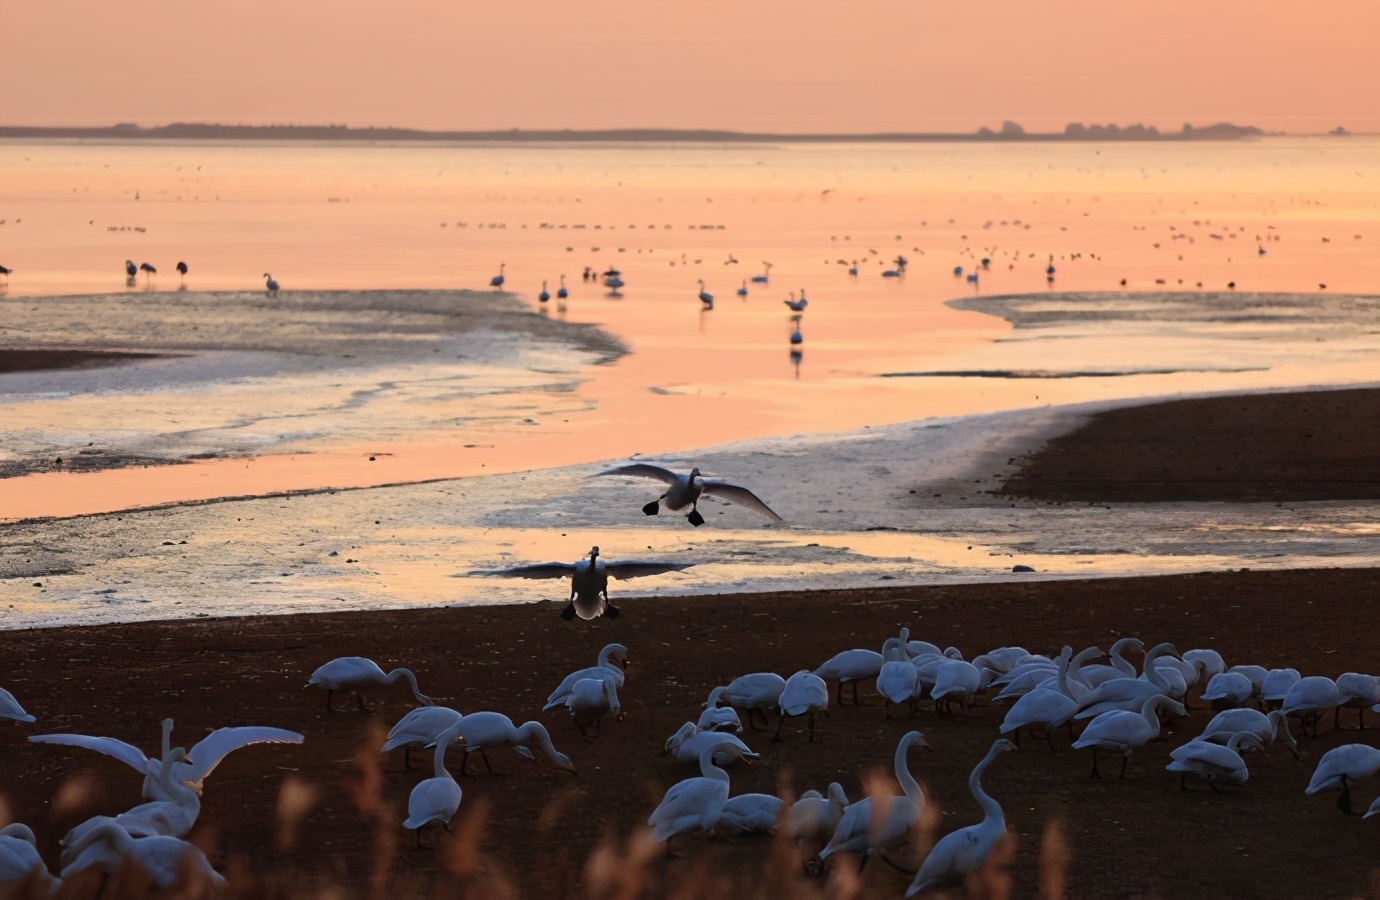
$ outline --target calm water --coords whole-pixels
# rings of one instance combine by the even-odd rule
[[[229,433],[236,416],[292,398],[293,429],[260,428],[244,460],[78,475],[33,475],[0,484],[1,518],[87,513],[210,497],[541,469],[784,435],[826,433],[940,417],[1169,394],[1374,381],[1380,362],[1374,302],[1352,296],[1380,293],[1380,139],[1285,139],[1225,144],[685,146],[412,146],[0,144],[0,263],[16,270],[0,303],[0,340],[25,297],[149,290],[176,308],[179,258],[189,262],[188,291],[258,290],[269,271],[290,291],[484,288],[504,263],[508,289],[531,304],[566,275],[569,309],[545,314],[605,326],[634,351],[612,365],[544,358],[542,370],[563,373],[554,388],[525,368],[486,370],[482,391],[452,391],[450,379],[476,384],[474,370],[352,372],[348,385],[285,375],[267,379],[235,374],[213,388],[106,378],[95,390],[0,379],[0,413],[11,435],[44,447],[84,446],[91,436],[178,448],[190,407],[203,434]],[[1092,519],[1040,527],[1038,515],[998,541],[1000,511],[940,515],[924,544],[900,548],[892,537],[827,538],[854,549],[861,579],[901,567],[913,581],[937,573],[981,578],[989,564],[965,564],[974,532],[985,536],[981,554],[1067,553],[1071,534],[1089,554],[1063,571],[1121,572],[1319,558],[1370,559],[1376,552],[1362,513],[1343,507],[1257,532],[1253,517],[1222,522],[1178,514],[1150,524],[1155,551]],[[606,554],[679,547],[729,535],[668,535],[643,541],[624,519],[591,510],[601,496],[556,475],[530,482],[564,498],[550,515],[530,499],[520,517],[492,517],[513,504],[504,488],[475,489],[461,519],[433,524],[425,540],[469,549],[417,564],[415,530],[387,539],[389,586],[365,585],[347,568],[319,583],[323,602],[443,602],[449,598],[529,599],[544,588],[456,582],[452,574],[507,558],[572,558],[589,549],[588,529],[603,529]],[[811,559],[820,537],[876,525],[867,503],[850,522],[833,522],[779,475],[757,474],[791,508],[793,556],[772,545],[772,577],[742,569],[762,540],[736,531],[718,563],[675,578],[685,588],[812,583],[840,561]],[[163,557],[151,555],[135,580],[153,605],[195,592],[214,603],[217,583],[236,583],[298,524],[291,515],[243,547],[234,579],[203,581],[216,562],[187,566],[198,587],[158,579]],[[1024,310],[1053,315],[1044,327],[1015,329],[1000,317],[945,306],[947,299],[1031,293]],[[1241,292],[1299,293],[1271,319],[1211,314],[1229,281]],[[330,509],[367,519],[416,505],[416,496],[336,499]],[[1193,321],[1154,313],[1156,292],[1200,290],[1204,298]],[[804,288],[809,297],[798,356],[787,341],[794,327],[782,300]],[[718,454],[736,472],[794,452],[778,442],[769,453]],[[1115,316],[1092,321],[1078,292],[1111,291]],[[579,273],[615,266],[627,284],[616,296]],[[930,466],[958,465],[981,440],[935,449]],[[124,287],[124,259],[157,265],[157,277]],[[101,578],[125,581],[135,563],[118,550]],[[79,578],[61,596],[112,602]],[[384,545],[347,529],[326,546]],[[899,253],[911,261],[903,279],[881,276]],[[464,433],[436,424],[439,399]],[[186,511],[203,532],[235,529]],[[971,272],[983,256],[991,260],[974,285],[952,271]],[[705,312],[696,296],[701,278],[717,302]],[[368,404],[339,403],[342,389],[376,398]],[[1010,371],[1076,378],[971,377]],[[771,262],[769,281],[735,292]],[[795,566],[795,582],[779,581],[780,565]],[[152,545],[161,525],[145,522]]]

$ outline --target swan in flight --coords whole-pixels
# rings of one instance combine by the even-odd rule
[[[423,706],[415,708],[402,717],[389,731],[380,752],[389,752],[400,747],[405,748],[405,769],[411,771],[410,753],[413,747],[423,749],[433,746],[442,734],[463,717],[458,711],[444,706]]]
[[[586,557],[574,563],[549,563],[521,566],[498,570],[479,570],[468,572],[472,576],[495,576],[529,578],[530,579],[571,577],[571,592],[568,604],[560,614],[567,622],[577,618],[592,620],[602,615],[612,619],[618,616],[622,610],[609,602],[607,589],[609,578],[625,579],[655,575],[685,570],[695,564],[660,561],[633,561],[607,562],[599,557],[599,546],[594,546]]]
[[[1219,793],[1216,785],[1218,781],[1233,784],[1245,784],[1249,776],[1248,770],[1242,755],[1242,748],[1257,749],[1262,745],[1256,735],[1248,730],[1231,735],[1225,745],[1199,738],[1188,742],[1174,749],[1171,753],[1172,762],[1165,767],[1168,771],[1180,773],[1180,790],[1187,790],[1186,775],[1193,774],[1206,781],[1215,793]]]
[[[36,849],[37,839],[30,827],[21,823],[12,823],[0,829],[0,896],[20,896],[16,893],[22,884],[29,889],[21,895],[28,897],[43,897],[55,894],[61,886],[61,880],[53,876]]]
[[[599,679],[612,679],[617,687],[623,686],[625,678],[625,670],[628,666],[628,648],[620,643],[610,643],[601,648],[595,665],[572,672],[566,676],[549,696],[542,711],[548,711],[565,705],[566,700],[576,682],[586,678]]]
[[[592,725],[596,736],[601,733],[603,716],[611,711],[617,720],[622,720],[623,715],[614,680],[610,678],[586,678],[578,681],[573,685],[565,704],[581,734],[585,736]]]
[[[327,690],[326,709],[333,712],[332,701],[335,691],[349,691],[354,693],[361,710],[367,710],[363,693],[387,687],[402,679],[408,683],[415,698],[421,705],[431,705],[433,700],[420,692],[414,672],[407,668],[396,668],[386,674],[374,661],[361,657],[340,657],[324,664],[314,671],[305,687],[315,686]]]
[[[699,527],[705,521],[696,508],[701,495],[709,495],[750,508],[773,521],[781,521],[781,517],[774,512],[759,498],[746,488],[715,479],[702,478],[699,468],[693,468],[688,475],[678,475],[662,467],[640,463],[619,466],[597,473],[601,476],[618,475],[656,479],[669,485],[668,490],[655,500],[643,506],[642,511],[649,516],[657,515],[662,505],[672,512],[679,512],[689,507],[687,518],[693,526]]]
[[[300,733],[266,726],[240,726],[217,729],[190,748],[187,759],[174,762],[171,773],[175,782],[185,785],[199,795],[207,778],[229,753],[247,746],[260,743],[301,744],[304,738]],[[32,735],[29,740],[36,743],[72,746],[95,751],[113,757],[144,775],[143,797],[151,799],[174,800],[172,796],[162,792],[157,783],[163,760],[169,751],[173,719],[164,719],[162,725],[162,739],[159,757],[149,757],[136,747],[115,738],[70,734]]]
[[[470,753],[480,752],[488,771],[492,774],[493,770],[483,752],[486,748],[509,745],[520,755],[530,759],[534,757],[527,744],[535,741],[551,761],[561,769],[574,772],[576,768],[569,757],[555,749],[545,726],[535,720],[516,727],[510,718],[497,712],[486,711],[467,714],[462,717],[459,741],[466,752],[460,774],[466,774],[465,764]]]
[[[1078,741],[1073,744],[1074,749],[1093,748],[1093,769],[1090,777],[1101,777],[1097,764],[1098,749],[1120,752],[1124,758],[1120,778],[1124,778],[1129,757],[1133,750],[1158,736],[1160,731],[1159,709],[1164,706],[1174,717],[1188,714],[1182,704],[1163,694],[1157,694],[1145,700],[1139,712],[1113,710],[1096,717],[1085,727]]]
[[[79,873],[92,870],[108,873],[116,873],[130,861],[145,872],[157,887],[165,891],[178,887],[183,895],[196,896],[201,892],[193,889],[196,882],[188,882],[188,876],[202,882],[208,882],[215,889],[225,888],[226,880],[213,869],[201,850],[186,841],[170,836],[153,836],[136,839],[117,824],[104,822],[94,830],[86,847],[78,857],[61,870],[64,881]]]
[[[1304,793],[1311,795],[1325,791],[1340,790],[1341,794],[1337,802],[1337,808],[1349,815],[1354,814],[1350,801],[1350,788],[1353,783],[1369,778],[1380,772],[1380,750],[1360,743],[1352,743],[1333,748],[1322,756]]]
[[[417,846],[421,847],[421,834],[424,827],[433,822],[439,823],[445,831],[449,831],[449,823],[458,809],[462,798],[462,789],[445,766],[444,758],[447,747],[454,741],[464,726],[463,721],[457,721],[438,736],[434,757],[434,776],[418,783],[411,791],[408,802],[408,817],[403,823],[404,828],[416,831]]]
[[[0,719],[6,719],[26,723],[35,723],[35,717],[27,713],[12,694],[4,688],[0,688]]]
[[[699,754],[701,776],[682,780],[667,790],[660,803],[646,821],[652,828],[655,841],[666,843],[668,855],[670,842],[676,835],[693,831],[710,831],[718,821],[728,797],[730,783],[728,774],[715,764],[715,755],[721,752],[733,758],[741,758],[745,756],[741,748],[724,739],[718,744],[704,747]]]
[[[809,737],[807,742],[813,742],[816,713],[820,711],[826,711],[828,707],[828,693],[827,686],[821,678],[806,670],[800,670],[787,679],[777,702],[780,716],[776,733],[772,741],[781,741],[780,733],[786,717],[808,716]]]
[[[805,791],[787,812],[787,834],[797,841],[807,840],[826,845],[834,833],[848,803],[845,791],[838,782],[833,782],[828,786],[827,795],[822,795],[816,790]]]
[[[1000,804],[983,790],[980,780],[985,769],[1000,753],[1015,750],[1015,745],[1009,740],[999,738],[969,776],[969,789],[984,813],[984,818],[977,824],[964,827],[945,836],[931,850],[904,896],[911,897],[931,888],[961,881],[984,866],[992,850],[1006,832],[1004,813]]]
[[[874,800],[870,796],[846,807],[829,842],[819,854],[821,861],[836,852],[847,851],[860,857],[860,869],[865,865],[870,854],[904,838],[913,824],[919,819],[924,805],[924,798],[918,783],[910,771],[908,757],[911,746],[931,749],[921,732],[912,730],[902,737],[894,753],[893,770],[903,795],[876,799],[878,804],[886,808],[874,811]]]

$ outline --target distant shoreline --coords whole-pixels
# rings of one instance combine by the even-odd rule
[[[1225,123],[1164,133],[1141,126],[1070,126],[1065,132],[1027,133],[1016,126],[994,131],[985,128],[973,133],[819,133],[801,134],[761,133],[703,129],[689,130],[661,129],[433,131],[396,128],[352,128],[344,126],[257,126],[183,123],[146,128],[131,124],[84,128],[62,127],[0,126],[0,139],[189,140],[284,140],[350,142],[572,142],[791,143],[934,143],[1013,142],[1217,141],[1268,136],[1262,129]]]

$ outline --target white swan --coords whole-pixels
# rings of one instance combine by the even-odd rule
[[[200,795],[205,780],[230,752],[258,743],[302,743],[303,737],[300,733],[267,726],[238,726],[216,729],[192,747],[186,760],[177,761],[172,768],[172,778]],[[30,742],[78,747],[102,753],[128,765],[144,775],[143,796],[150,799],[169,800],[174,798],[161,792],[157,780],[163,757],[169,751],[173,720],[165,719],[162,723],[162,736],[160,757],[149,757],[136,747],[114,738],[71,734],[51,734],[30,736]]]
[[[858,704],[858,682],[878,675],[885,660],[881,653],[868,649],[851,649],[839,652],[813,671],[816,676],[824,680],[837,682],[836,702],[842,707],[842,691],[844,683],[852,683],[853,703]],[[899,643],[899,638],[888,638],[884,645],[884,650],[895,643]]]
[[[1304,793],[1311,795],[1325,791],[1340,790],[1341,794],[1337,802],[1338,808],[1347,814],[1353,814],[1350,802],[1350,788],[1353,783],[1374,776],[1380,769],[1380,750],[1360,743],[1352,743],[1333,748],[1322,756]]]
[[[815,790],[806,791],[791,807],[788,813],[786,826],[787,834],[797,841],[807,840],[825,844],[831,838],[848,803],[845,791],[838,782],[830,782],[826,797]]]
[[[1097,764],[1097,753],[1099,749],[1116,751],[1122,754],[1123,764],[1120,777],[1124,778],[1130,754],[1137,747],[1142,746],[1160,734],[1158,711],[1162,707],[1168,709],[1171,715],[1180,716],[1186,715],[1186,711],[1182,704],[1162,694],[1155,694],[1144,701],[1139,713],[1120,710],[1113,710],[1096,717],[1086,726],[1079,739],[1073,745],[1074,749],[1093,748],[1093,766],[1091,777],[1100,777]]]
[[[571,577],[571,591],[567,604],[560,615],[566,622],[578,618],[590,620],[603,616],[613,619],[622,613],[620,608],[611,604],[608,595],[608,582],[611,577],[622,580],[681,571],[695,564],[661,561],[623,561],[613,562],[602,560],[598,546],[594,546],[587,556],[573,563],[556,562],[527,565],[495,570],[475,570],[467,573],[472,576],[491,576],[535,579]]]
[[[408,817],[403,823],[403,827],[416,832],[417,844],[420,848],[422,828],[433,822],[439,822],[443,829],[449,831],[449,823],[458,809],[462,799],[462,789],[445,766],[444,757],[448,746],[456,739],[464,725],[463,718],[456,721],[438,736],[434,754],[434,776],[417,783],[409,794]]]
[[[1357,728],[1361,730],[1364,726],[1364,711],[1369,707],[1380,702],[1380,676],[1349,672],[1341,675],[1335,681],[1340,699],[1334,713],[1334,728],[1340,728],[1340,712],[1342,708],[1358,708]]]
[[[860,856],[860,867],[866,864],[870,853],[902,839],[920,816],[924,805],[924,798],[918,783],[908,768],[908,755],[912,746],[930,748],[921,731],[911,731],[902,737],[896,748],[893,761],[894,774],[903,791],[903,795],[877,799],[886,808],[874,814],[872,797],[865,798],[846,807],[829,842],[819,854],[821,861],[842,850]]]
[[[1084,679],[1082,673],[1082,667],[1085,661],[1103,656],[1102,650],[1096,646],[1090,646],[1076,654],[1070,659],[1066,674],[1066,693],[1080,703],[1093,689]],[[1058,690],[1058,676],[1057,672],[1040,683],[1035,687]]]
[[[1197,648],[1184,652],[1181,658],[1185,661],[1199,666],[1203,676],[1210,678],[1227,670],[1221,655],[1215,650],[1203,648]]]
[[[361,710],[367,710],[363,693],[389,687],[401,679],[407,682],[416,700],[423,705],[431,705],[432,699],[419,692],[416,677],[409,668],[396,668],[386,674],[374,661],[361,657],[340,657],[324,664],[313,672],[306,687],[316,686],[327,691],[326,705],[327,711],[333,711],[332,701],[335,691],[348,691],[354,693]]]
[[[1261,743],[1252,732],[1244,731],[1232,735],[1225,745],[1200,739],[1187,742],[1171,752],[1171,762],[1165,767],[1168,771],[1180,773],[1180,790],[1187,790],[1186,776],[1192,774],[1206,781],[1215,793],[1219,792],[1216,785],[1219,781],[1232,784],[1245,784],[1249,776],[1247,767],[1241,754],[1242,748],[1258,747]]]
[[[622,712],[614,681],[610,678],[591,679],[587,678],[576,682],[566,700],[566,705],[580,733],[584,736],[592,726],[597,736],[601,732],[603,716],[611,712],[615,714],[615,718],[622,720]]]
[[[718,706],[718,701],[726,691],[726,687],[716,687],[710,694],[696,725],[699,730],[741,733],[743,729],[740,717],[735,709],[730,706]]]
[[[718,833],[733,834],[774,834],[784,803],[779,797],[761,793],[749,793],[728,798],[725,802],[713,830]]]
[[[52,875],[36,849],[36,838],[29,826],[21,823],[13,823],[0,829],[0,896],[11,896],[11,892],[25,886],[31,889],[21,895],[25,897],[52,895],[61,887],[61,880]]]
[[[946,660],[936,667],[934,684],[930,696],[934,700],[936,712],[952,714],[953,704],[956,702],[966,709],[971,707],[974,696],[985,688],[984,670],[980,670],[975,664],[961,660]]]
[[[647,824],[653,828],[653,836],[656,841],[669,843],[676,835],[696,830],[707,831],[714,827],[728,798],[729,786],[729,775],[714,763],[715,754],[720,752],[737,759],[744,755],[739,747],[722,740],[719,744],[706,746],[698,756],[702,776],[682,780],[668,789],[660,803],[648,818]]]
[[[1287,718],[1282,710],[1274,710],[1267,714],[1251,708],[1239,708],[1220,711],[1206,726],[1198,739],[1224,743],[1234,734],[1248,731],[1257,738],[1262,746],[1273,743],[1281,733],[1287,746],[1297,760],[1300,756],[1297,744],[1289,729]]]
[[[628,648],[620,643],[611,643],[604,646],[599,652],[596,665],[578,670],[566,675],[554,691],[549,695],[543,711],[563,706],[575,683],[585,678],[612,679],[617,687],[622,687],[625,679],[624,672],[628,665]]]
[[[463,714],[446,706],[423,706],[414,708],[402,717],[389,731],[381,752],[389,752],[400,747],[405,748],[405,768],[411,771],[410,752],[414,747],[422,749],[433,746],[443,733],[461,719]]]
[[[666,742],[665,752],[684,764],[691,764],[697,761],[706,748],[718,748],[713,761],[719,765],[730,765],[738,758],[755,759],[759,756],[736,736],[723,732],[697,730],[693,723],[687,722]],[[727,747],[733,747],[736,754],[728,752]]]
[[[1301,680],[1301,673],[1295,668],[1276,668],[1268,671],[1262,683],[1260,692],[1262,700],[1268,703],[1281,703],[1291,688]]]
[[[1317,725],[1325,715],[1338,705],[1340,698],[1336,685],[1331,679],[1324,676],[1307,676],[1294,683],[1283,697],[1281,708],[1288,717],[1300,719],[1301,724],[1305,731],[1311,726],[1313,737],[1317,738]]]
[[[769,723],[766,713],[776,710],[787,680],[776,673],[761,672],[739,676],[724,686],[721,694],[717,688],[710,695],[714,700],[725,702],[733,708],[748,710],[748,726],[755,727],[752,713],[757,712],[765,723]]]
[[[1039,688],[1020,697],[1007,713],[1000,727],[1000,734],[1013,734],[1018,746],[1020,729],[1038,725],[1043,726],[1050,749],[1054,749],[1052,735],[1054,729],[1070,722],[1078,707],[1078,703],[1069,690],[1068,673],[1072,648],[1066,645],[1059,655],[1060,666],[1056,689]]]
[[[187,889],[199,882],[207,882],[218,890],[226,885],[225,879],[213,869],[201,850],[186,841],[168,836],[153,836],[135,839],[115,823],[103,823],[94,832],[88,845],[74,861],[62,869],[61,875],[64,880],[84,871],[118,872],[127,862],[132,862],[145,872],[156,886],[163,890],[179,887],[189,896],[196,896],[201,891]]]
[[[995,674],[1004,674],[1010,671],[1022,662],[1031,659],[1032,655],[1025,648],[1017,646],[1009,646],[995,649],[979,655],[972,660],[973,665],[982,668],[992,669]]]
[[[1147,652],[1143,664],[1143,671],[1138,678],[1116,678],[1104,682],[1084,697],[1080,704],[1080,710],[1074,717],[1079,720],[1093,718],[1106,712],[1117,710],[1132,711],[1140,709],[1146,700],[1158,694],[1168,695],[1171,689],[1164,672],[1156,666],[1156,660],[1163,655],[1178,653],[1172,643],[1160,643]]]
[[[1201,699],[1210,702],[1214,709],[1218,709],[1243,706],[1251,700],[1255,692],[1254,686],[1245,675],[1237,672],[1223,672],[1212,676],[1201,695]]]
[[[1135,652],[1141,652],[1145,646],[1138,638],[1128,637],[1115,641],[1109,649],[1110,665],[1101,664],[1083,667],[1082,673],[1085,681],[1094,689],[1109,680],[1126,677],[1134,678],[1138,675],[1135,668],[1122,654],[1129,649]]]
[[[697,528],[705,522],[696,505],[702,494],[721,498],[726,501],[745,506],[765,516],[772,521],[781,521],[781,517],[773,511],[759,498],[746,488],[716,479],[704,479],[696,467],[688,475],[679,475],[656,465],[636,463],[616,467],[597,473],[601,476],[618,475],[652,478],[666,483],[669,487],[659,498],[643,506],[642,511],[649,516],[658,514],[662,505],[673,513],[689,508],[688,521]]]
[[[800,670],[787,679],[778,699],[779,719],[774,741],[781,741],[780,732],[787,717],[808,716],[809,737],[807,742],[813,742],[816,712],[828,710],[828,691],[825,682],[819,677],[807,670]]]
[[[884,655],[885,659],[876,678],[876,692],[884,698],[884,719],[888,721],[892,718],[889,709],[891,704],[911,703],[915,699],[918,685],[918,675],[903,642],[899,642],[888,648]]]
[[[106,822],[113,822],[135,838],[162,835],[183,838],[191,831],[199,815],[201,805],[199,797],[188,787],[175,781],[171,775],[174,763],[186,760],[187,756],[183,748],[172,748],[165,756],[160,769],[158,782],[161,792],[175,799],[157,800],[138,805],[114,817],[100,816],[88,820],[71,829],[62,840],[61,863],[66,865],[76,859],[92,841],[99,827]]]
[[[985,769],[1000,753],[1015,750],[1015,745],[1009,740],[999,738],[969,776],[969,789],[984,813],[984,817],[979,823],[959,829],[945,836],[930,851],[904,896],[911,897],[931,888],[964,880],[970,874],[982,868],[992,850],[1006,832],[1004,813],[999,803],[983,790],[980,779]]]
[[[1265,678],[1268,674],[1269,670],[1261,666],[1250,664],[1244,665],[1235,665],[1230,667],[1227,671],[1233,673],[1241,674],[1249,679],[1253,685],[1257,696],[1259,695]]]
[[[1375,816],[1380,815],[1380,797],[1379,796],[1371,805],[1363,816],[1363,818],[1368,819]]]
[[[7,719],[24,723],[35,723],[35,717],[27,713],[10,691],[0,687],[0,719]]]
[[[484,711],[463,715],[458,741],[466,752],[461,769],[461,775],[467,774],[465,765],[471,753],[479,752],[489,772],[493,771],[483,751],[487,748],[508,745],[521,755],[530,759],[534,757],[527,745],[535,741],[553,763],[562,769],[574,772],[575,768],[569,757],[555,750],[546,727],[536,721],[529,721],[517,727],[510,718],[497,712]]]

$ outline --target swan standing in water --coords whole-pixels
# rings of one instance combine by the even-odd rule
[[[615,714],[615,718],[621,721],[623,715],[613,678],[586,679],[578,680],[573,686],[565,704],[582,736],[586,735],[592,725],[596,736],[601,733],[603,716],[611,711]]]
[[[786,717],[808,716],[809,737],[807,742],[813,742],[816,712],[828,710],[828,693],[826,684],[822,679],[807,670],[800,670],[787,679],[777,702],[780,716],[776,733],[772,741],[782,741],[780,734]]]
[[[27,713],[12,694],[7,690],[0,687],[0,719],[7,719],[24,723],[35,723],[35,717]]]
[[[368,710],[363,693],[388,687],[403,679],[408,683],[415,698],[421,705],[431,705],[433,700],[420,692],[414,672],[407,668],[396,668],[386,674],[374,661],[361,657],[339,657],[321,666],[313,672],[306,687],[318,687],[327,690],[326,709],[333,712],[332,701],[335,691],[349,691],[355,694],[360,710]]]
[[[913,746],[931,749],[921,732],[912,730],[902,737],[895,751],[893,762],[895,776],[903,791],[902,795],[878,799],[878,804],[886,807],[875,812],[873,798],[868,797],[846,807],[828,844],[819,854],[821,861],[841,850],[860,856],[860,870],[866,863],[870,854],[902,839],[920,816],[924,805],[924,798],[918,783],[910,771],[908,761],[909,750]]]
[[[1099,749],[1116,751],[1123,755],[1123,764],[1119,778],[1124,778],[1129,757],[1134,749],[1147,743],[1160,733],[1158,710],[1162,707],[1168,709],[1171,715],[1184,716],[1186,711],[1182,704],[1162,694],[1157,694],[1145,700],[1139,713],[1122,710],[1114,710],[1096,717],[1086,726],[1079,739],[1073,745],[1074,749],[1093,748],[1093,769],[1090,777],[1101,777],[1097,764],[1097,753]]]
[[[433,822],[438,822],[444,830],[449,831],[449,823],[458,809],[462,798],[462,789],[445,766],[444,758],[447,747],[456,739],[464,725],[464,721],[457,721],[438,736],[434,757],[434,776],[418,783],[411,791],[408,803],[408,817],[403,823],[404,828],[416,831],[417,846],[421,847],[421,834],[424,827]]]
[[[969,776],[969,790],[985,814],[982,821],[950,833],[940,840],[930,851],[915,878],[905,892],[905,897],[911,897],[931,888],[962,881],[970,874],[981,869],[993,849],[1006,832],[1004,813],[1000,804],[983,790],[980,780],[985,769],[1000,753],[1015,750],[1015,745],[1009,740],[999,738]]]
[[[1218,781],[1233,784],[1245,784],[1249,776],[1248,770],[1242,755],[1242,749],[1258,749],[1262,744],[1253,732],[1243,731],[1232,735],[1225,745],[1212,742],[1199,738],[1182,745],[1171,752],[1172,762],[1165,767],[1168,771],[1180,773],[1180,790],[1187,790],[1186,775],[1193,774],[1206,781],[1215,793],[1219,793],[1216,785]]]
[[[602,615],[612,619],[618,616],[622,610],[608,602],[608,578],[628,579],[685,570],[695,564],[657,561],[641,561],[607,562],[599,558],[599,546],[594,546],[586,557],[574,563],[550,563],[521,566],[498,570],[479,570],[468,572],[472,576],[492,576],[517,577],[533,579],[571,577],[571,591],[568,604],[562,611],[561,617],[568,622],[577,617],[590,621]]]
[[[0,896],[9,896],[22,885],[27,885],[30,890],[23,893],[24,897],[39,897],[53,895],[61,886],[61,880],[52,875],[36,849],[36,837],[30,827],[21,823],[12,823],[0,829]]]
[[[716,745],[706,746],[699,755],[701,776],[682,780],[668,789],[660,803],[646,821],[652,827],[654,840],[667,843],[666,854],[670,855],[670,840],[680,833],[711,830],[718,821],[728,797],[730,783],[728,774],[714,763],[715,754],[721,752],[735,758],[744,758],[743,751],[725,740]]]
[[[380,752],[389,752],[400,747],[405,748],[405,769],[411,771],[410,753],[413,748],[425,749],[434,745],[441,735],[463,717],[458,711],[444,706],[425,706],[412,709],[390,729]]]
[[[1354,814],[1350,800],[1350,788],[1353,783],[1372,777],[1380,770],[1380,750],[1360,743],[1353,743],[1333,748],[1322,756],[1305,791],[1307,796],[1326,791],[1341,790],[1336,806],[1344,813],[1350,815]]]
[[[781,517],[774,512],[759,498],[746,488],[715,479],[702,478],[699,468],[693,468],[688,475],[678,475],[662,467],[641,463],[620,466],[597,473],[600,476],[618,475],[651,478],[669,485],[668,490],[658,498],[642,507],[644,514],[650,516],[658,515],[662,505],[672,512],[680,512],[688,507],[687,520],[697,528],[706,521],[697,509],[697,503],[703,494],[748,507],[774,521],[781,521]]]
[[[186,759],[174,762],[171,774],[176,784],[185,784],[198,795],[202,792],[204,781],[230,752],[258,743],[284,743],[301,744],[304,738],[300,733],[267,726],[237,726],[215,730],[193,746]],[[38,743],[77,747],[103,753],[131,767],[145,776],[142,794],[146,799],[173,800],[173,796],[163,792],[157,782],[163,761],[170,749],[173,720],[169,718],[162,721],[162,736],[159,757],[149,757],[136,747],[114,738],[71,734],[51,734],[30,736],[29,740]]]
[[[582,679],[612,679],[617,687],[623,686],[625,678],[625,671],[628,666],[628,648],[620,643],[610,643],[601,648],[595,666],[580,669],[566,675],[557,687],[550,695],[542,710],[548,711],[565,705],[566,700],[575,684]]]
[[[494,773],[484,752],[485,748],[509,745],[520,755],[530,759],[534,757],[527,744],[535,741],[553,763],[563,770],[574,772],[576,768],[567,755],[556,750],[544,725],[536,721],[529,721],[516,727],[510,718],[497,712],[485,711],[468,714],[462,717],[459,742],[465,751],[460,774],[466,774],[466,764],[470,753],[479,752],[489,773]]]

